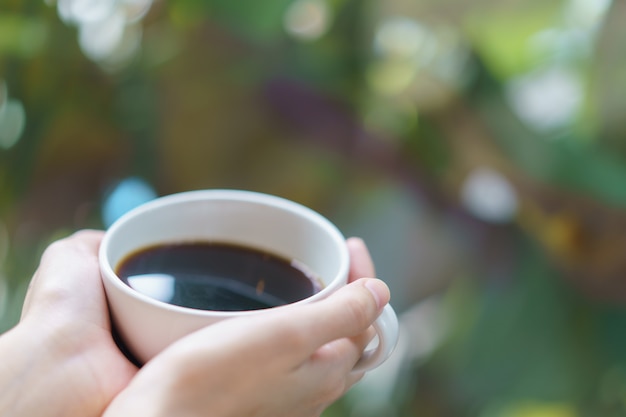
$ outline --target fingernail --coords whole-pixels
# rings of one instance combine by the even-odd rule
[[[368,279],[364,285],[370,292],[374,298],[377,304],[378,309],[381,310],[387,303],[389,299],[389,290],[387,286],[382,281],[375,279]]]

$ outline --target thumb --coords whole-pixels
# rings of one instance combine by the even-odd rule
[[[43,253],[40,264],[31,281],[24,303],[22,314],[22,318],[39,309],[47,310],[47,313],[59,313],[70,310],[74,311],[89,312],[95,307],[100,311],[105,300],[99,275],[97,252],[102,233],[98,231],[80,231],[70,236],[52,243]]]
[[[310,335],[310,342],[309,351],[313,352],[323,345],[337,339],[359,335],[372,325],[390,299],[390,293],[388,287],[383,281],[373,278],[363,278],[344,286],[326,299],[304,306],[305,308],[295,312],[297,322],[301,324],[301,329],[306,329]]]

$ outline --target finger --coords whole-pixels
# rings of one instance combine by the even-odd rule
[[[37,309],[45,309],[52,313],[80,309],[82,315],[94,308],[101,310],[102,305],[105,301],[99,274],[97,251],[102,237],[102,232],[89,230],[78,232],[66,238],[56,241],[46,248],[28,289],[22,313],[22,317]]]
[[[237,351],[245,353],[245,359],[261,362],[270,361],[288,369],[300,366],[310,360],[311,356],[322,346],[337,339],[355,337],[366,331],[376,318],[389,298],[389,290],[383,282],[376,279],[363,279],[340,289],[326,299],[310,304],[286,306],[266,311],[262,313],[223,321],[193,333],[173,345],[176,351],[183,351],[194,346],[204,346],[219,333],[220,346],[230,345],[229,349],[223,350],[222,354],[232,354]],[[214,358],[221,354],[208,348],[204,353]],[[353,355],[355,363],[360,355],[361,345]],[[252,353],[248,347],[252,345],[257,346]]]
[[[299,381],[304,384],[305,391],[310,391],[318,404],[329,404],[335,401],[363,377],[364,372],[351,372],[359,359],[363,350],[372,337],[372,333],[366,332],[356,337],[336,340],[323,346],[311,356],[310,360],[304,363],[297,371]]]
[[[369,328],[389,299],[389,291],[386,285],[380,280],[368,278],[347,285],[341,288],[327,298],[310,304],[292,305],[269,310],[256,315],[227,320],[228,323],[221,322],[195,333],[197,337],[206,338],[216,327],[225,326],[229,327],[228,335],[245,334],[246,339],[257,346],[256,355],[262,355],[269,350],[273,357],[280,357],[288,367],[298,366],[307,361],[320,347],[334,340],[358,336]],[[277,344],[277,339],[282,342]]]
[[[320,348],[313,354],[308,362],[311,368],[316,368],[310,372],[320,372],[324,374],[335,372],[339,375],[350,373],[361,357],[365,349],[374,338],[376,333],[372,326],[364,332],[353,337],[338,339],[328,343]]]
[[[350,261],[349,282],[352,282],[360,278],[367,277],[372,277],[376,276],[375,272],[375,268],[369,252],[363,240],[359,238],[353,237],[346,240],[350,257]]]
[[[367,278],[344,286],[326,299],[313,303],[293,308],[290,315],[292,322],[297,324],[297,329],[301,339],[308,343],[308,347],[302,352],[309,356],[320,347],[334,340],[347,337],[354,337],[364,332],[375,320],[390,297],[389,290],[385,283],[377,279]]]

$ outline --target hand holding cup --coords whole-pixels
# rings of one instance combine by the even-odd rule
[[[324,299],[348,283],[349,255],[344,236],[330,221],[312,210],[289,200],[254,192],[231,190],[201,190],[171,195],[151,201],[122,216],[106,233],[100,248],[100,266],[114,325],[127,347],[140,363],[144,363],[184,336],[225,319],[267,313],[289,306],[316,302]],[[157,259],[162,259],[156,251],[183,247],[182,251],[200,250],[195,259],[197,270],[184,278],[177,278],[171,269],[160,269],[152,264],[143,278],[135,275],[136,288],[132,287],[133,275],[119,277],[120,267],[133,256],[150,253]],[[250,265],[236,256],[230,266],[213,273],[221,282],[208,287],[190,276],[203,269],[202,263],[211,245],[249,257],[272,258],[271,266],[260,275],[246,275],[242,270],[250,269]],[[387,304],[374,324],[378,338],[377,346],[365,351],[354,372],[366,371],[380,365],[391,353],[398,337],[398,322],[392,307]],[[305,279],[299,291],[284,291],[290,278],[273,280],[281,269],[290,271],[285,276],[293,278],[293,269],[298,270]],[[186,294],[208,293],[219,297],[218,303],[203,305],[202,294],[199,301],[183,302]],[[262,304],[271,299],[274,304],[253,308],[232,301],[233,295],[241,301],[254,300],[254,295],[263,295]],[[175,254],[173,264],[187,264]],[[238,281],[234,285],[230,276],[236,276]],[[224,260],[224,253],[216,257]],[[144,285],[150,281],[155,285]]]

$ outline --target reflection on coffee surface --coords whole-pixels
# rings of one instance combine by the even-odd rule
[[[321,290],[320,281],[299,262],[285,259],[279,256],[255,249],[229,244],[210,242],[185,242],[153,246],[143,249],[130,255],[121,262],[116,271],[118,276],[128,285],[136,290],[160,301],[180,306],[204,310],[233,311],[263,309],[291,303],[308,297]]]

